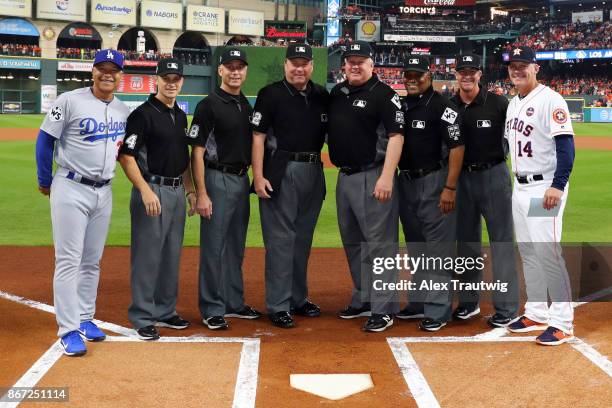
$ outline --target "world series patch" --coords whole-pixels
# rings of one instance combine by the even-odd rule
[[[449,136],[450,138],[456,141],[458,141],[460,133],[460,129],[458,124],[454,125],[448,126],[448,130]]]

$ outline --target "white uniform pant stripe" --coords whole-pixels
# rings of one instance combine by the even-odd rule
[[[527,302],[525,306],[525,315],[532,320],[548,324],[567,332],[571,332],[573,328],[573,309],[571,303],[571,288],[565,262],[561,254],[561,248],[560,244],[562,228],[562,218],[568,194],[569,184],[565,188],[559,213],[556,217],[527,217],[531,197],[542,198],[546,190],[550,185],[550,180],[527,184],[515,183],[513,194],[513,217],[515,225],[516,237],[523,264],[527,295]],[[552,303],[549,308],[548,301],[549,297]]]
[[[112,208],[112,191],[110,185],[97,189],[78,183],[61,176],[55,176],[52,184],[50,201],[55,251],[54,304],[58,326],[58,333],[60,337],[71,331],[78,329],[81,321],[91,320],[95,313],[95,306],[100,269],[99,265],[108,231]]]

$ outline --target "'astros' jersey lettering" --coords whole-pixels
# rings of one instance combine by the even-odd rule
[[[60,166],[78,173],[83,176],[96,180],[104,180],[113,178],[115,172],[116,158],[125,135],[126,120],[129,114],[129,108],[115,97],[110,103],[105,103],[94,96],[90,88],[80,88],[60,95],[46,116],[42,124],[41,129],[57,139],[55,154],[55,161]]]
[[[561,95],[546,86],[540,84],[523,98],[515,97],[511,100],[507,110],[505,129],[505,136],[508,140],[511,156],[513,172],[519,175],[525,175],[542,174],[545,179],[552,179],[557,165],[556,148],[554,137],[563,134],[574,135],[567,103]]]

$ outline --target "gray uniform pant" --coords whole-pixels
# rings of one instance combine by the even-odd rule
[[[476,172],[463,171],[460,177],[457,195],[457,229],[458,251],[459,256],[468,257],[477,257],[482,255],[481,239],[482,235],[481,216],[484,217],[491,244],[493,281],[499,280],[503,283],[508,283],[508,290],[505,294],[498,291],[493,291],[493,302],[496,312],[505,317],[515,317],[518,310],[518,286],[513,237],[512,196],[512,188],[509,171],[504,161],[489,169]],[[463,290],[458,292],[459,305],[471,308],[477,305],[479,301],[479,292],[472,290]],[[483,275],[482,269],[476,268],[454,277],[461,282],[469,283],[482,281]]]
[[[50,201],[54,244],[55,248],[55,270],[53,282],[55,310],[59,337],[78,329],[81,322],[93,319],[95,313],[97,293],[100,271],[100,261],[107,236],[112,209],[112,192],[110,184],[97,189],[65,178],[67,170],[59,168],[52,182]]]
[[[162,186],[155,184],[148,184],[159,198],[161,205],[161,215],[153,217],[147,215],[140,192],[136,189],[132,189],[130,205],[131,221],[131,278],[132,302],[128,310],[128,317],[133,326],[137,329],[151,325],[158,321],[170,318],[176,315],[176,305],[178,294],[178,285],[180,258],[183,241],[186,212],[185,190],[183,186],[177,187]]]
[[[199,306],[201,315],[205,318],[215,316],[222,316],[227,313],[239,311],[244,308],[244,292],[242,267],[250,212],[249,191],[249,177],[245,175],[239,176],[206,167],[205,180],[207,192],[212,202],[213,210],[211,219],[200,217],[200,257],[199,280]]]
[[[266,250],[265,262],[266,306],[269,313],[275,313],[301,307],[305,304],[308,295],[307,278],[307,269],[314,231],[325,194],[325,182],[321,164],[289,161],[279,190],[272,199],[259,199],[259,205],[264,243]]]
[[[409,256],[414,257],[429,257],[433,259],[450,257],[454,256],[456,221],[456,210],[444,216],[439,207],[439,199],[447,178],[447,167],[419,178],[411,180],[400,172],[398,187],[400,199],[400,218],[403,228]],[[448,289],[414,291],[410,299],[412,307],[418,308],[422,306],[425,317],[445,322],[449,320],[451,315],[451,295]],[[449,286],[454,271],[441,268],[432,261],[428,268],[423,268],[412,275],[412,281],[420,288],[423,281]]]
[[[374,289],[374,281],[378,280],[387,283],[395,282],[397,277],[397,269],[386,270],[377,276],[373,272],[373,263],[375,258],[396,256],[398,252],[398,199],[395,179],[394,188],[391,200],[381,204],[373,195],[376,183],[382,171],[382,166],[373,169],[348,175],[343,173],[339,173],[336,190],[336,197],[338,224],[354,287],[350,304],[354,309],[370,308],[373,314],[395,314],[399,309],[396,293],[391,291]]]

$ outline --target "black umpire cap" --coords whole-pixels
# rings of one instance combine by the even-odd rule
[[[470,68],[480,70],[481,68],[481,60],[479,56],[475,54],[468,54],[464,55],[460,55],[456,57],[456,72],[466,68]]]
[[[536,54],[532,48],[525,46],[520,46],[514,48],[510,51],[508,60],[506,63],[508,64],[512,62],[518,62],[537,63],[536,58]]]
[[[183,77],[183,64],[180,60],[173,58],[163,58],[158,62],[156,72],[157,76],[162,76],[170,74],[175,74]]]
[[[429,58],[423,55],[410,54],[405,60],[404,65],[404,72],[411,71],[424,73],[429,72],[429,65],[430,63]]]
[[[220,64],[224,64],[233,60],[237,60],[241,61],[245,64],[248,65],[246,53],[243,50],[233,47],[229,48],[226,48],[223,52],[220,58]]]
[[[342,56],[343,59],[352,56],[360,56],[369,58],[373,58],[373,52],[371,47],[369,43],[365,41],[356,41],[348,44]]]
[[[303,58],[309,60],[313,60],[312,50],[311,46],[307,44],[303,43],[292,43],[287,47],[286,54],[286,59]]]

